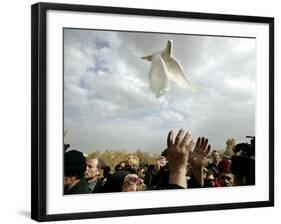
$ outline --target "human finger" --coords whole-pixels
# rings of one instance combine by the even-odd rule
[[[181,128],[178,133],[175,140],[175,145],[179,145],[181,143],[183,136],[182,138],[183,133],[183,129]]]
[[[200,151],[204,150],[204,147],[205,137],[202,137],[201,139],[199,149],[200,147]]]
[[[167,137],[167,143],[168,149],[173,143],[173,132],[174,131],[170,130]]]
[[[202,144],[202,149],[205,150],[208,144],[208,138],[205,138]]]
[[[191,134],[189,131],[187,131],[183,138],[180,146],[183,147],[187,144],[187,140],[188,140]]]
[[[191,151],[195,144],[195,143],[194,139],[192,139],[189,144],[186,145],[186,149],[189,153]]]
[[[196,143],[194,150],[194,151],[198,151],[200,146],[201,139],[202,138],[198,137]]]
[[[205,156],[207,156],[209,153],[211,149],[211,145],[209,143],[205,152]]]

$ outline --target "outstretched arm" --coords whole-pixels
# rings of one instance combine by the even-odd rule
[[[192,173],[195,178],[202,188],[203,185],[204,187],[204,168],[207,164],[208,163],[207,156],[210,151],[211,147],[212,146],[208,144],[208,139],[203,137],[201,139],[200,136],[197,140],[194,150],[189,155],[189,161],[191,165],[192,171]]]
[[[169,133],[167,139],[167,157],[169,164],[169,172],[170,170],[169,179],[169,184],[181,186],[181,187],[185,188],[187,187],[186,178],[186,169],[188,157],[189,153],[194,145],[194,141],[193,140],[189,141],[190,135],[191,137],[190,132],[186,132],[182,129],[180,129],[174,141],[174,134],[172,130]]]

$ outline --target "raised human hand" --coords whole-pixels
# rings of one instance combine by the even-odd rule
[[[208,155],[211,149],[211,146],[212,145],[208,144],[208,139],[203,137],[201,139],[200,136],[197,140],[194,150],[189,154],[189,162],[190,162],[192,167],[200,167],[206,165],[208,161],[207,159],[207,155]]]
[[[193,140],[189,141],[190,135],[191,137],[190,132],[186,132],[182,129],[180,129],[174,141],[174,135],[172,129],[169,133],[167,139],[167,157],[169,164],[169,184],[173,184],[186,188],[187,185],[185,175],[186,177],[186,168],[188,160],[188,156],[190,152],[194,145],[194,141]]]
[[[200,136],[197,140],[194,150],[190,153],[189,154],[189,160],[192,170],[192,172],[194,176],[200,185],[203,186],[204,184],[204,168],[208,163],[207,155],[208,155],[211,149],[211,145],[209,144],[208,143],[208,139],[203,137],[201,139]]]
[[[190,152],[194,145],[194,141],[193,140],[189,140],[191,135],[189,131],[186,132],[182,129],[180,129],[174,141],[174,134],[172,130],[171,129],[168,135],[167,142],[168,149],[167,147],[167,157],[169,164],[169,170],[178,170],[186,167],[188,159],[189,152]]]

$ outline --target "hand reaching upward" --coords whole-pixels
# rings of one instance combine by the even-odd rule
[[[207,161],[207,156],[210,151],[211,147],[212,146],[208,144],[208,139],[203,137],[201,139],[200,136],[197,140],[194,150],[189,154],[189,160],[192,166],[194,167],[198,167],[206,165]]]
[[[190,142],[190,132],[186,132],[182,129],[180,129],[174,141],[174,134],[172,130],[169,133],[167,139],[167,157],[169,164],[170,175],[169,176],[169,183],[171,184],[175,184],[183,187],[186,188],[186,179],[185,177],[186,173],[186,169],[189,153],[193,147],[194,146],[194,142],[192,139]]]
[[[167,157],[169,164],[169,169],[178,170],[186,167],[189,153],[194,145],[194,141],[188,141],[190,137],[191,136],[189,131],[186,132],[182,129],[180,129],[175,139],[175,141],[173,140],[174,136],[173,131],[171,130],[168,135],[167,142],[168,148],[167,153]]]
[[[209,144],[208,143],[208,139],[203,137],[201,139],[200,136],[197,140],[194,150],[189,154],[189,161],[192,168],[192,171],[194,176],[201,186],[205,185],[204,184],[203,169],[208,163],[208,161],[207,156],[211,149],[211,145]]]

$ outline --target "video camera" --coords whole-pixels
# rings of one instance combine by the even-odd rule
[[[255,136],[246,136],[246,138],[250,138],[251,140],[250,139],[250,144],[248,143],[242,143],[236,144],[234,150],[233,150],[236,155],[243,156],[254,157],[255,155]]]
[[[231,159],[232,161],[232,173],[239,176],[244,177],[246,177],[247,181],[246,182],[247,185],[254,185],[255,183],[255,136],[246,136],[246,138],[251,138],[250,143],[242,143],[236,144],[233,150],[235,154]]]

